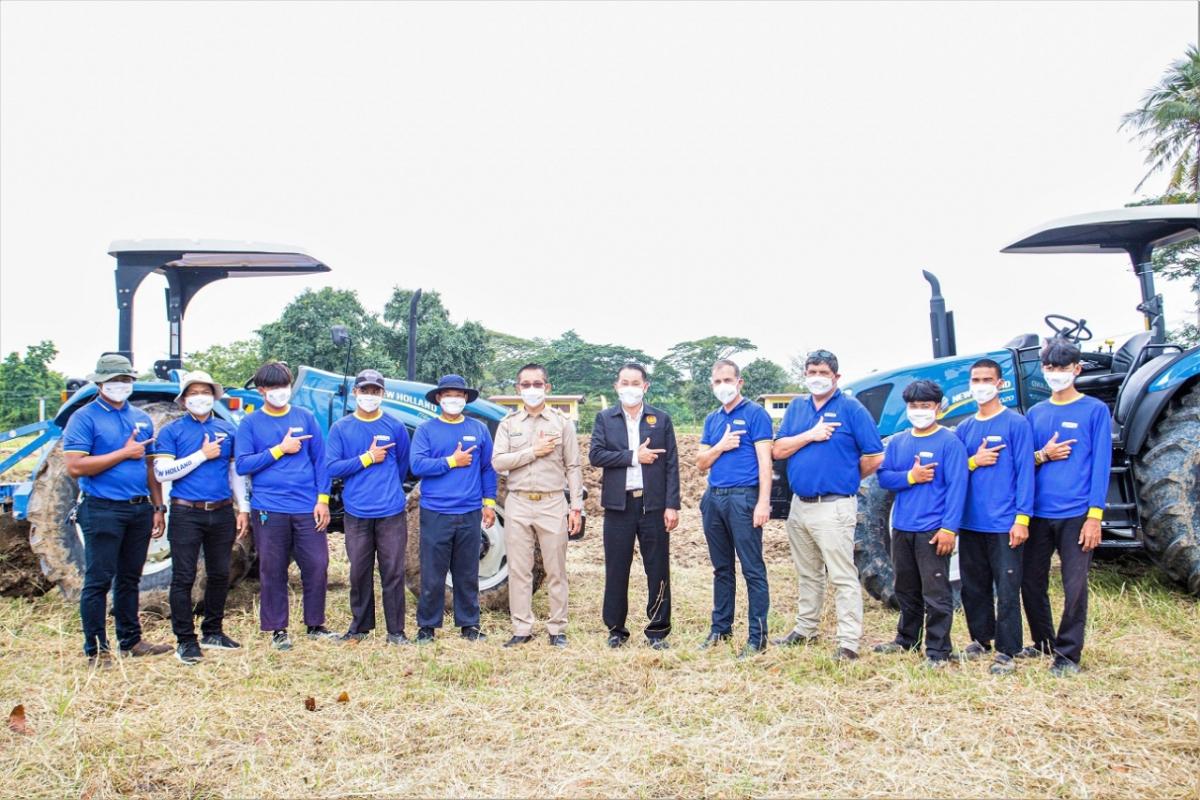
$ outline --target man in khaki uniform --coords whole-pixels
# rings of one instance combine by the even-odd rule
[[[534,619],[532,608],[532,578],[535,539],[540,548],[547,579],[550,607],[547,629],[551,646],[565,647],[568,597],[566,562],[568,535],[579,531],[583,506],[581,460],[575,428],[570,419],[545,404],[545,398],[551,389],[544,366],[530,363],[519,369],[516,385],[525,406],[502,420],[497,428],[491,464],[497,473],[507,473],[507,488],[505,534],[509,571],[509,599],[514,635],[504,646],[509,647],[531,642]],[[563,488],[570,490],[569,515]]]

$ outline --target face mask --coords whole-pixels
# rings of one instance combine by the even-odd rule
[[[936,411],[929,409],[917,409],[909,408],[906,412],[909,421],[915,429],[925,429],[932,425],[936,419]]]
[[[214,398],[210,395],[205,395],[195,395],[185,398],[185,405],[188,411],[197,416],[203,416],[208,414],[211,410],[214,404]]]
[[[100,390],[101,394],[107,399],[116,403],[122,403],[132,395],[133,387],[132,383],[116,382],[106,382],[101,385]]]
[[[443,412],[450,416],[455,416],[462,413],[466,405],[466,398],[456,397],[446,397],[441,401],[440,405]]]
[[[1043,370],[1043,377],[1053,392],[1061,391],[1071,386],[1075,379],[1075,375],[1071,372],[1053,371]]]
[[[376,395],[361,394],[356,396],[356,404],[359,409],[368,414],[374,413],[380,407],[383,397]]]
[[[618,394],[621,404],[628,407],[637,406],[642,400],[644,396],[644,388],[636,386],[623,386],[618,389]]]
[[[970,391],[972,398],[976,401],[978,405],[982,405],[994,399],[998,394],[998,388],[993,384],[984,384],[970,384]]]
[[[292,392],[291,387],[284,387],[268,390],[265,395],[268,402],[274,407],[281,408],[287,405],[290,399]]]
[[[737,396],[738,390],[736,384],[720,383],[713,388],[713,393],[721,404],[725,405],[729,403]]]
[[[541,388],[529,388],[521,390],[521,396],[524,403],[531,408],[535,408],[543,404],[545,397],[545,390]]]
[[[833,387],[833,383],[832,379],[826,376],[819,375],[805,376],[805,383],[812,394],[822,396],[830,392]]]

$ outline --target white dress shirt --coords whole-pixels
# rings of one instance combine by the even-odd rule
[[[638,407],[637,416],[631,416],[623,405],[622,409],[627,429],[628,441],[631,445],[632,459],[632,465],[626,469],[626,491],[638,490],[643,488],[642,466],[639,462],[637,452],[641,442],[639,427],[641,417],[644,412],[644,405]]]

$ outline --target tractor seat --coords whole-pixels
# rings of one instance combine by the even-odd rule
[[[1076,380],[1076,386],[1082,391],[1119,387],[1129,373],[1133,371],[1143,360],[1145,348],[1153,335],[1149,332],[1142,332],[1132,336],[1113,354],[1111,371],[1107,373],[1099,373],[1079,376]]]

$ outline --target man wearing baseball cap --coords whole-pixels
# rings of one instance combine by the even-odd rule
[[[156,479],[164,483],[171,482],[169,534],[172,556],[172,580],[169,594],[172,628],[177,640],[176,659],[187,665],[199,664],[203,649],[236,649],[241,646],[222,631],[234,538],[248,535],[250,505],[244,476],[237,474],[233,462],[235,427],[212,413],[215,402],[223,396],[223,389],[207,372],[197,371],[186,373],[176,400],[188,413],[166,425],[158,435],[154,462]],[[191,594],[201,549],[204,553],[206,579],[200,641],[196,641]]]
[[[426,400],[440,406],[440,415],[421,424],[414,434],[410,461],[412,472],[422,479],[420,487],[420,589],[417,618],[417,643],[431,642],[443,622],[447,572],[452,576],[455,625],[460,628],[462,637],[470,641],[481,640],[478,588],[483,526],[493,526],[497,479],[492,464],[492,440],[486,424],[464,416],[465,405],[478,397],[478,391],[468,387],[463,377],[451,374],[442,377],[437,387],[427,393]]]
[[[139,586],[151,539],[162,536],[166,522],[160,484],[150,478],[153,468],[147,456],[153,453],[154,432],[151,417],[128,402],[137,375],[126,356],[106,353],[98,360],[96,371],[87,377],[98,386],[99,396],[72,414],[62,437],[67,473],[78,479],[83,496],[76,515],[84,537],[84,583],[80,598],[80,613],[84,639],[84,652],[94,666],[106,665],[111,657],[106,630],[107,595],[112,592],[115,627],[122,655],[140,656],[163,655],[172,648],[143,641],[139,616]]]
[[[346,553],[350,564],[350,600],[352,619],[349,629],[342,638],[347,641],[364,639],[375,628],[374,565],[378,557],[388,644],[407,644],[404,628],[405,608],[405,554],[407,545],[406,500],[403,484],[408,474],[410,441],[405,425],[381,409],[385,388],[383,375],[374,369],[365,369],[356,376],[353,391],[357,410],[332,424],[326,447],[326,462],[331,479],[343,479],[344,528]]]

